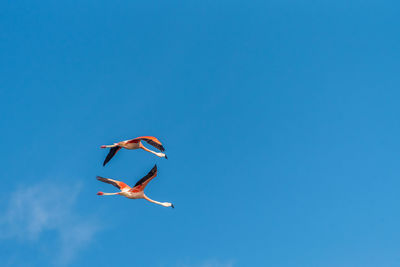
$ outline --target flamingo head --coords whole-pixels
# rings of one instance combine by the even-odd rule
[[[104,193],[99,191],[97,194],[98,195],[104,195]]]
[[[174,208],[174,205],[173,204],[168,202],[165,202],[161,204],[165,207],[170,207]]]
[[[160,152],[155,154],[157,155],[157,156],[161,158],[163,158],[163,157],[167,159],[168,159],[166,155],[166,154]]]
[[[106,148],[106,145],[102,145],[101,148]]]

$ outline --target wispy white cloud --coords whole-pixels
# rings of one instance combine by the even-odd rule
[[[76,212],[75,205],[80,189],[79,185],[71,186],[61,186],[47,182],[28,187],[20,188],[13,193],[10,197],[9,204],[6,210],[0,218],[0,226],[3,230],[0,234],[0,239],[16,239],[23,242],[38,243],[47,232],[54,236],[54,241],[57,245],[57,252],[54,259],[58,263],[67,264],[76,256],[77,252],[88,245],[92,240],[95,234],[99,231],[100,227],[95,221],[90,219],[90,216],[83,216]]]

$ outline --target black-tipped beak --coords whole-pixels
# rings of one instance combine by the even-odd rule
[[[167,155],[165,155],[165,159],[168,159]]]
[[[171,204],[171,207],[174,208],[174,206],[175,205]]]

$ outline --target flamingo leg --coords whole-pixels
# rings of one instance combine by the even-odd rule
[[[97,195],[116,195],[120,194],[120,192],[112,193],[110,193],[98,192]]]
[[[118,146],[118,144],[115,144],[111,145],[102,145],[101,148],[110,148]]]

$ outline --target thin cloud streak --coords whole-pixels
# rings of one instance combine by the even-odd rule
[[[100,230],[100,226],[93,220],[89,217],[78,214],[74,208],[80,189],[79,185],[71,186],[62,186],[44,182],[30,187],[21,188],[12,193],[7,210],[3,214],[0,218],[0,225],[3,230],[0,235],[0,239],[16,239],[22,242],[38,243],[46,232],[52,231],[57,247],[57,252],[53,260],[60,264],[65,264],[74,259],[79,251],[90,244],[96,233]]]

